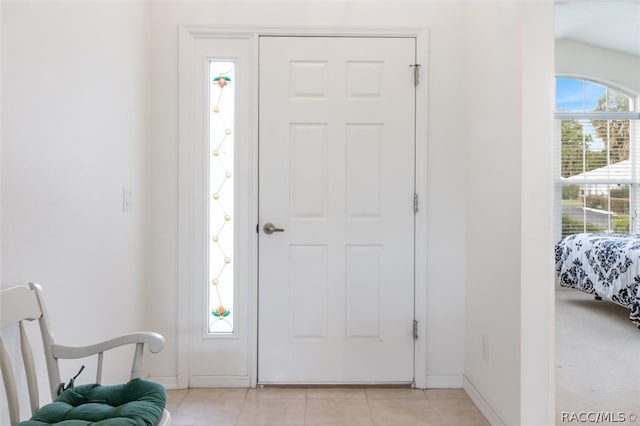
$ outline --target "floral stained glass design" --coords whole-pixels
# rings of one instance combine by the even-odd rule
[[[210,61],[209,75],[210,79],[209,96],[210,117],[209,124],[209,142],[210,152],[209,183],[210,194],[209,217],[209,236],[210,240],[209,257],[209,333],[232,333],[234,329],[234,269],[233,265],[234,247],[234,150],[235,98],[234,75],[235,63],[231,61]]]

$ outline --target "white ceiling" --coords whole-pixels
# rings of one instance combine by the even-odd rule
[[[556,4],[556,38],[567,38],[633,55],[640,56],[640,0],[635,1],[561,2]]]

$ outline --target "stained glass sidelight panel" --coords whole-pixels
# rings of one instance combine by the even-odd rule
[[[209,147],[210,151],[209,184],[209,276],[208,307],[209,324],[208,331],[215,334],[233,333],[234,327],[234,175],[235,77],[234,72],[236,64],[232,61],[223,61],[212,60],[209,64]]]

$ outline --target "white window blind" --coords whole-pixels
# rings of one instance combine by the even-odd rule
[[[571,90],[557,90],[557,108],[566,107],[556,113],[556,201],[555,205],[556,235],[558,239],[570,234],[584,232],[638,232],[640,228],[636,215],[640,211],[639,174],[640,168],[638,164],[640,143],[638,114],[634,112],[633,98],[619,91],[589,81],[575,80],[562,84],[578,89],[570,96]],[[574,105],[562,104],[561,95],[567,100],[573,98]]]

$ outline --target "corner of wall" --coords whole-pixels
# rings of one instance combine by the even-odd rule
[[[554,201],[553,163],[554,55],[554,5],[550,2],[525,5],[522,10],[527,18],[522,20],[522,110],[521,114],[522,162],[521,176],[522,182],[521,205],[522,215],[521,238],[522,242],[520,286],[521,290],[520,397],[520,425],[554,424],[554,331],[555,326],[553,249],[554,245],[553,207]]]
[[[0,288],[4,286],[3,271],[3,244],[3,210],[4,206],[3,199],[3,176],[4,172],[3,153],[4,128],[3,126],[4,122],[3,117],[3,68],[3,52],[4,54],[3,43],[4,38],[2,30],[5,26],[2,24],[3,18],[3,5],[4,1],[0,0]]]
[[[491,426],[505,426],[505,424],[495,411],[491,405],[487,402],[483,396],[465,376],[463,379],[463,389],[485,417]]]
[[[466,28],[468,32],[470,97],[468,127],[470,156],[467,200],[469,215],[467,221],[468,250],[464,389],[492,424],[517,424],[526,425],[551,424],[553,416],[552,358],[553,354],[553,300],[549,289],[540,290],[540,283],[547,282],[552,287],[553,269],[550,265],[552,250],[552,158],[553,28],[554,4],[548,1],[504,4],[497,2],[471,6]],[[492,130],[500,126],[499,136]],[[509,93],[502,99],[498,93]]]

